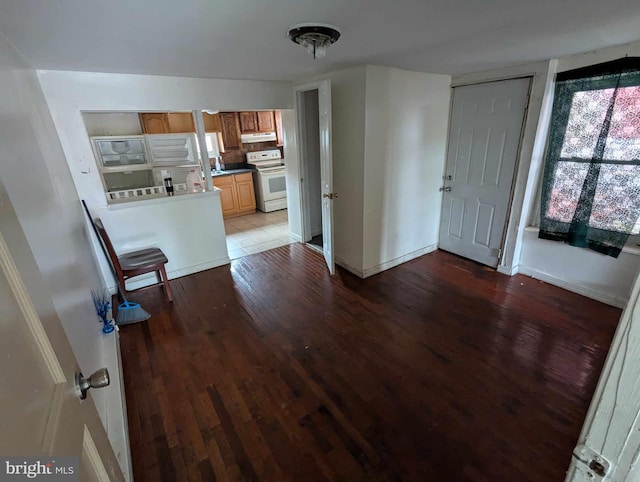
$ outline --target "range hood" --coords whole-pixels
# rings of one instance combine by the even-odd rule
[[[244,145],[244,143],[252,143],[265,142],[276,141],[276,132],[264,132],[262,133],[241,134],[241,141]]]

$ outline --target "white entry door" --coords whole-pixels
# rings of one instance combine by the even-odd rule
[[[81,401],[76,394],[74,376],[78,367],[52,302],[15,213],[4,188],[0,182],[0,408],[0,458],[19,456],[18,463],[31,462],[27,457],[37,457],[42,466],[37,469],[46,473],[68,473],[71,469],[81,481],[123,480],[123,476],[91,398]],[[4,459],[0,465],[0,479],[5,480],[5,474],[22,470]],[[95,321],[95,313],[87,313],[87,323]],[[74,463],[66,456],[77,457],[77,466],[73,468]]]
[[[528,98],[530,78],[523,78],[454,88],[446,170],[443,185],[444,192],[439,240],[440,248],[493,267],[497,266],[511,200],[512,182],[519,149],[521,134]]]

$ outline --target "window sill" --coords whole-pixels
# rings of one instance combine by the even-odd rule
[[[626,245],[622,248],[622,252],[633,255],[637,255],[640,256],[640,247],[637,243],[637,239],[635,240],[629,240]],[[524,231],[538,233],[540,229],[536,226],[528,226],[524,228]]]

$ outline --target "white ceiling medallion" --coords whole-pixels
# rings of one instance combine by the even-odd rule
[[[340,37],[341,33],[337,27],[328,24],[310,23],[302,23],[289,28],[287,32],[288,37],[294,42],[299,44],[306,48],[308,52],[312,54],[315,59],[324,57],[329,46],[337,41]]]

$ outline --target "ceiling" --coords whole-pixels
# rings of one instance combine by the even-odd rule
[[[364,63],[392,66],[417,71],[454,74],[478,71],[575,54],[609,46],[640,40],[640,2],[633,0],[262,0],[5,0],[0,3],[0,31],[22,54],[34,68],[240,79],[290,80]],[[330,48],[325,59],[314,60],[303,48],[292,43],[285,35],[287,27],[301,22],[320,22],[334,24],[342,30],[342,38]]]

